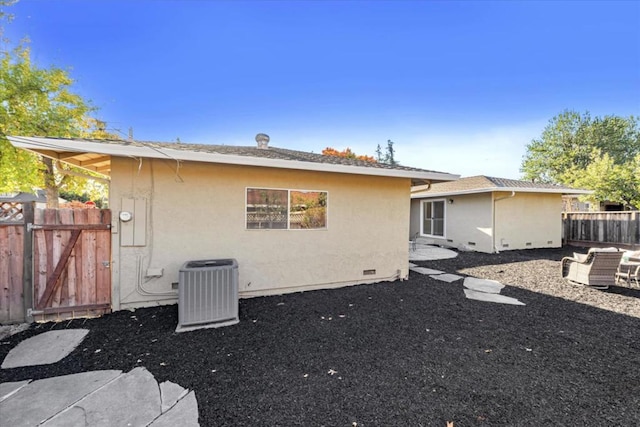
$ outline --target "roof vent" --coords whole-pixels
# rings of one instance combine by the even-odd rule
[[[268,144],[270,140],[269,136],[263,133],[258,133],[255,138],[258,148],[262,149],[266,149],[268,148]]]

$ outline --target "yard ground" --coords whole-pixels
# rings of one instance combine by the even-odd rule
[[[526,306],[504,305],[465,299],[461,281],[448,284],[413,272],[408,281],[240,300],[241,322],[235,326],[176,334],[177,306],[170,306],[116,313],[95,319],[38,325],[0,341],[0,360],[23,339],[53,329],[85,327],[91,329],[84,342],[66,358],[53,365],[0,370],[0,382],[43,378],[93,370],[118,369],[126,372],[137,366],[145,366],[160,382],[168,380],[195,391],[198,402],[201,426],[272,426],[276,425],[335,426],[445,426],[451,420],[457,426],[523,426],[564,425],[571,426],[640,425],[640,290],[619,288],[604,292],[567,285],[560,278],[560,259],[578,248],[555,250],[514,251],[495,254],[462,253],[454,259],[416,263],[423,266],[463,275],[497,280],[508,286],[500,294],[520,299]]]

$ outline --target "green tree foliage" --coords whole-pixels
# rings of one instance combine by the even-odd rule
[[[539,138],[532,140],[523,159],[521,170],[524,179],[580,187],[594,190],[594,195],[589,198],[593,201],[607,200],[622,203],[627,207],[638,206],[637,195],[640,190],[637,165],[640,154],[640,129],[637,118],[633,116],[626,117],[610,116],[592,118],[589,113],[580,114],[574,111],[567,110],[551,119]]]
[[[70,91],[73,81],[66,71],[56,67],[40,68],[32,62],[29,48],[21,44],[14,48],[0,52],[0,192],[25,191],[32,191],[36,188],[45,188],[49,206],[57,207],[58,189],[67,186],[69,191],[78,191],[85,181],[70,175],[58,175],[55,168],[69,168],[56,163],[52,160],[14,148],[7,139],[7,135],[22,136],[72,137],[99,137],[107,135],[102,122],[92,119],[87,116],[94,109],[80,96]],[[10,22],[11,16],[2,10],[0,14],[0,21]],[[12,1],[0,0],[0,7],[11,5]],[[3,39],[3,45],[9,45],[9,41]],[[0,26],[0,35],[4,34],[4,29]]]

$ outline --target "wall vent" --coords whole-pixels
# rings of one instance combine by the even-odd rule
[[[477,245],[476,244],[475,242],[468,242],[468,245],[473,246]]]
[[[530,242],[526,242],[525,245],[528,246],[532,246],[532,243]]]
[[[179,271],[178,298],[178,325],[175,332],[181,332],[204,328],[211,328],[231,325],[239,322],[238,311],[238,265],[235,259],[222,259],[220,260],[203,260],[186,262]]]
[[[374,269],[369,269],[367,270],[363,270],[363,275],[374,275],[376,274],[376,270]]]
[[[546,242],[548,243],[546,244],[553,244],[553,241],[551,240]]]
[[[502,244],[503,249],[504,248],[508,248],[509,246],[509,244]]]

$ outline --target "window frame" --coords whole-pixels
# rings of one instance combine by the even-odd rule
[[[276,230],[293,231],[308,231],[327,230],[329,226],[329,191],[325,190],[315,190],[292,188],[262,187],[254,186],[247,186],[245,189],[245,205],[244,214],[245,230],[253,231],[258,230],[265,230],[272,231]],[[249,228],[248,215],[248,200],[249,190],[283,191],[287,191],[286,216],[286,227],[282,228]],[[326,200],[324,208],[325,212],[324,227],[306,228],[291,228],[291,196],[293,192],[310,193],[324,193],[326,196]]]
[[[446,225],[447,201],[443,198],[444,199],[421,200],[420,207],[420,230],[421,236],[429,237],[433,238],[446,239]],[[433,234],[434,228],[434,221],[435,217],[431,217],[431,229],[428,234],[424,229],[426,205],[427,203],[431,204],[432,213],[434,210],[434,203],[441,202],[443,206],[442,215],[442,235]]]

